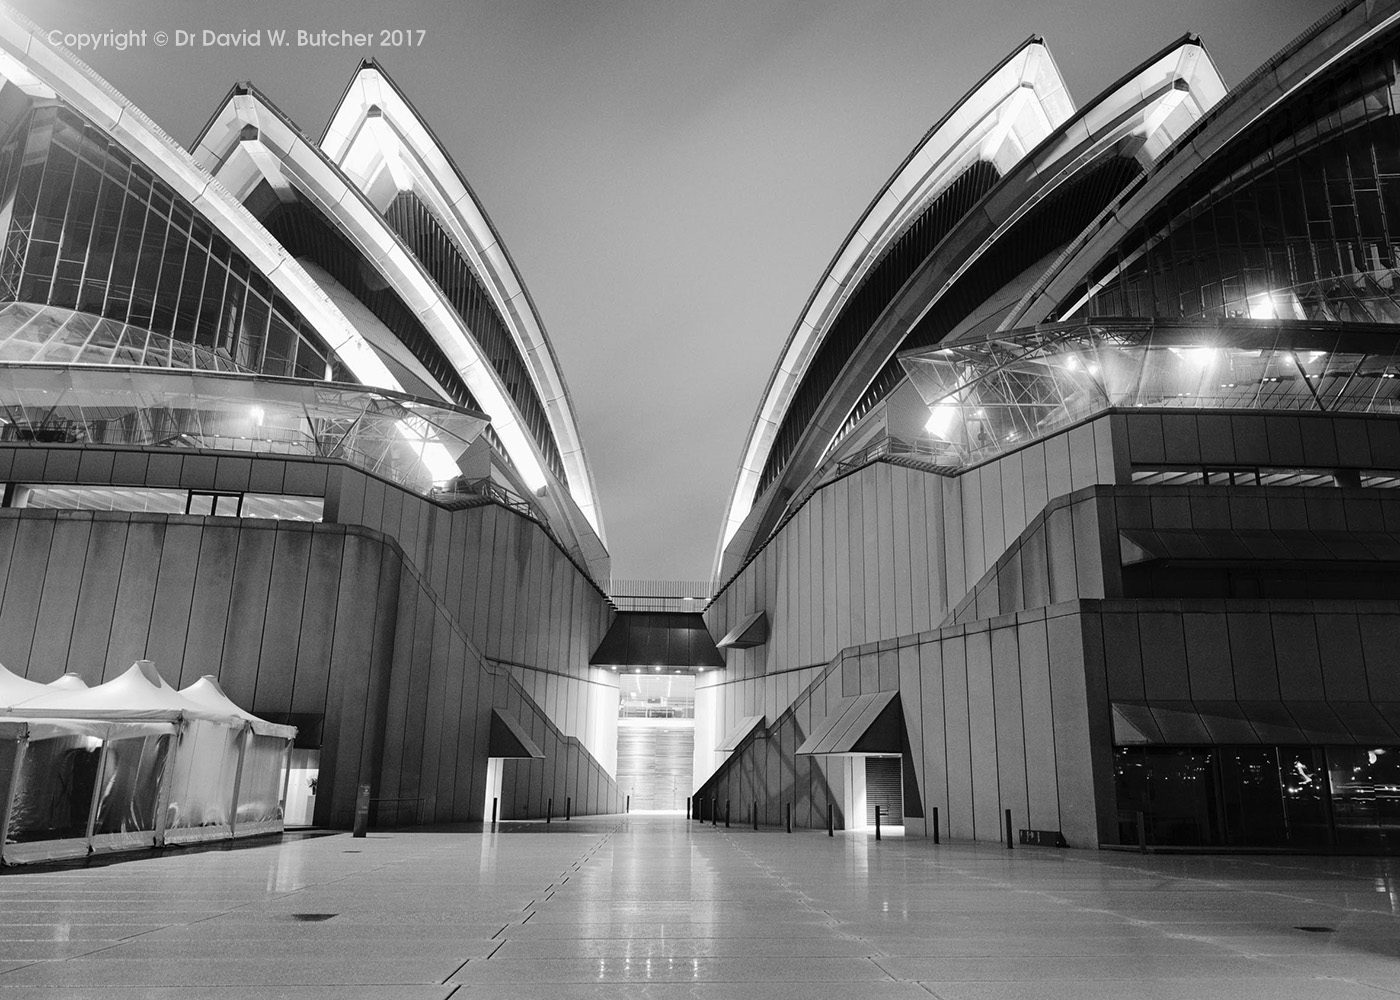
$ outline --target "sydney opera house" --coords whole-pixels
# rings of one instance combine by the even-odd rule
[[[189,152],[19,14],[0,15],[0,408],[0,567],[0,663],[36,682],[73,672],[94,685],[147,658],[176,687],[213,674],[234,702],[299,729],[286,805],[289,821],[347,827],[365,785],[379,822],[482,819],[484,815],[544,815],[551,800],[578,813],[619,811],[615,780],[617,685],[587,661],[609,621],[605,532],[567,389],[532,301],[494,226],[438,141],[391,79],[371,61],[354,72],[321,138],[311,139],[252,87],[234,86]]]
[[[664,611],[628,610],[610,598],[607,538],[572,403],[542,321],[496,229],[441,142],[380,65],[363,62],[314,139],[250,84],[235,85],[187,150],[20,15],[0,11],[0,664],[35,682],[72,672],[95,684],[147,659],[177,688],[210,674],[234,702],[272,723],[298,727],[285,806],[289,821],[345,828],[366,795],[380,824],[618,812],[619,668],[694,674],[693,815],[815,828],[901,827],[906,836],[1124,846],[1393,850],[1400,841],[1400,173],[1400,0],[1347,0],[1246,79],[1228,86],[1195,36],[1173,41],[1085,104],[1072,100],[1046,42],[1033,36],[1004,57],[922,137],[839,246],[790,332],[754,414],[724,518],[708,600]]]
[[[892,824],[909,834],[995,841],[1009,835],[1038,843],[1394,849],[1400,836],[1400,339],[1400,5],[1346,2],[1233,88],[1221,80],[1201,40],[1187,36],[1152,55],[1087,104],[1071,101],[1047,44],[1034,37],[1006,56],[924,136],[858,220],[797,318],[752,421],[725,518],[708,625],[726,649],[726,671],[699,680],[696,736],[700,807],[811,827]]]

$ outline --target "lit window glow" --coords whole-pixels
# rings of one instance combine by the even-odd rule
[[[925,425],[925,429],[931,434],[938,437],[944,437],[951,428],[956,417],[957,405],[949,402],[942,402],[932,408],[931,415]]]
[[[1188,348],[1170,348],[1171,352],[1181,358],[1201,368],[1209,367],[1215,363],[1219,354],[1219,350],[1213,347],[1204,346]]]

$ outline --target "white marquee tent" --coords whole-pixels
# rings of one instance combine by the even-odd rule
[[[72,673],[46,685],[26,680],[0,666],[0,862],[10,864],[84,856],[89,853],[253,835],[281,830],[286,758],[296,730],[255,718],[228,699],[211,676],[178,691],[166,683],[149,661],[139,661],[122,675],[90,688]]]

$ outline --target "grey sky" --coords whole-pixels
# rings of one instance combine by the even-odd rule
[[[1229,85],[1238,81],[1330,7],[1326,0],[987,0],[981,3],[712,0],[687,4],[622,0],[380,0],[372,5],[323,0],[230,3],[220,0],[17,0],[17,7],[45,27],[67,30],[427,29],[423,48],[174,48],[82,53],[86,61],[181,142],[189,143],[234,81],[249,79],[315,136],[362,55],[375,55],[431,123],[486,206],[524,276],[562,364],[601,494],[616,577],[706,578],[746,431],[782,343],[827,263],[868,202],[924,131],[1005,53],[1033,32],[1044,35],[1077,102],[1082,104],[1157,49],[1190,30],[1201,36]]]

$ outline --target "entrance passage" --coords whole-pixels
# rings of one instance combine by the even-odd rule
[[[687,675],[625,675],[620,680],[620,701],[618,727],[617,783],[620,793],[629,797],[632,812],[682,812],[691,789],[694,745],[694,679]]]

